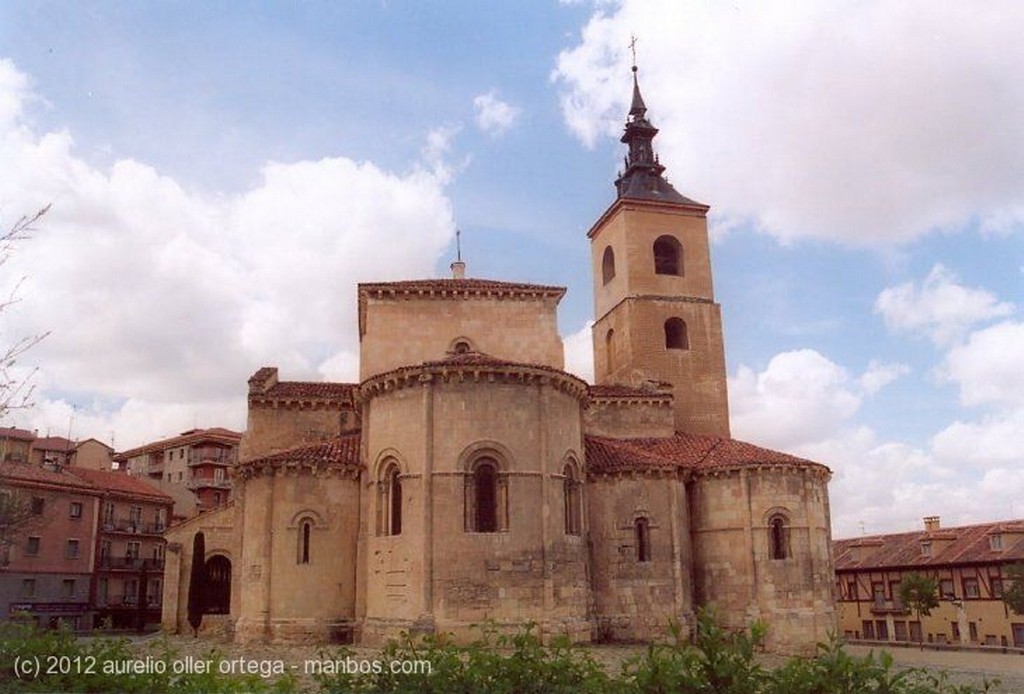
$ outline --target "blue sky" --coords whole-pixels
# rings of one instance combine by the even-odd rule
[[[4,265],[4,284],[25,275],[21,303],[4,314],[0,337],[53,331],[30,356],[39,365],[37,407],[4,423],[132,445],[198,425],[244,427],[244,379],[260,365],[275,364],[291,379],[355,378],[355,282],[446,274],[457,225],[472,276],[567,285],[559,316],[570,368],[586,374],[593,307],[586,230],[612,200],[621,126],[630,94],[628,37],[636,35],[641,84],[668,177],[682,193],[711,205],[716,295],[723,307],[734,436],[821,460],[833,468],[833,527],[837,536],[916,527],[924,514],[961,524],[1024,514],[1024,314],[1024,193],[1022,9],[1010,1],[974,6],[874,2],[805,4],[787,9],[759,3],[634,2],[615,3],[97,3],[5,2],[0,14],[0,222],[53,203],[39,233]]]

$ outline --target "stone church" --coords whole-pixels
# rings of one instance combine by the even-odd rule
[[[543,635],[566,634],[577,641],[665,638],[670,620],[692,627],[698,607],[713,606],[719,619],[738,629],[759,618],[768,625],[768,647],[790,650],[810,647],[835,627],[827,467],[730,437],[721,310],[714,298],[705,205],[681,195],[667,180],[652,146],[657,130],[648,119],[634,71],[632,104],[621,140],[629,148],[613,202],[589,230],[595,299],[593,386],[565,371],[555,312],[566,288],[465,277],[465,264],[452,263],[453,278],[358,284],[359,383],[284,382],[274,367],[261,368],[248,380],[248,421],[235,474],[233,502],[170,529],[162,618],[166,629],[187,631],[186,608],[193,536],[203,531],[213,596],[204,624],[243,642],[338,641],[375,644],[402,632],[449,632],[462,639],[479,635],[475,624],[515,628],[533,622]]]

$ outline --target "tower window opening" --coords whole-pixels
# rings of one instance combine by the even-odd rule
[[[634,525],[636,553],[637,562],[649,562],[651,559],[650,534],[649,521],[646,517],[636,518]]]
[[[789,557],[789,536],[788,529],[785,518],[780,515],[776,515],[769,521],[769,543],[770,559],[777,560],[785,559]]]
[[[611,246],[607,246],[604,251],[602,261],[602,276],[603,284],[608,284],[615,276],[615,259],[613,250]]]
[[[685,350],[689,349],[688,334],[686,323],[681,319],[677,317],[667,319],[664,325],[665,335],[665,346],[669,349],[676,349]]]
[[[613,329],[609,329],[606,334],[605,339],[605,360],[606,372],[610,375],[614,369],[614,360],[613,343],[614,331]]]
[[[664,235],[656,239],[653,246],[655,270],[655,274],[683,276],[683,258],[682,247],[679,241],[672,236]]]

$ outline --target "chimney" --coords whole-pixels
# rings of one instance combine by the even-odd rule
[[[450,266],[452,273],[453,279],[460,280],[465,279],[466,262],[457,259],[456,261],[452,262]]]
[[[927,531],[937,531],[940,527],[940,516],[930,516],[923,519],[926,532]]]

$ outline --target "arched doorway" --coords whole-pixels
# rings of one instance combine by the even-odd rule
[[[230,614],[231,585],[231,561],[223,555],[213,555],[206,562],[208,593],[207,614]]]

